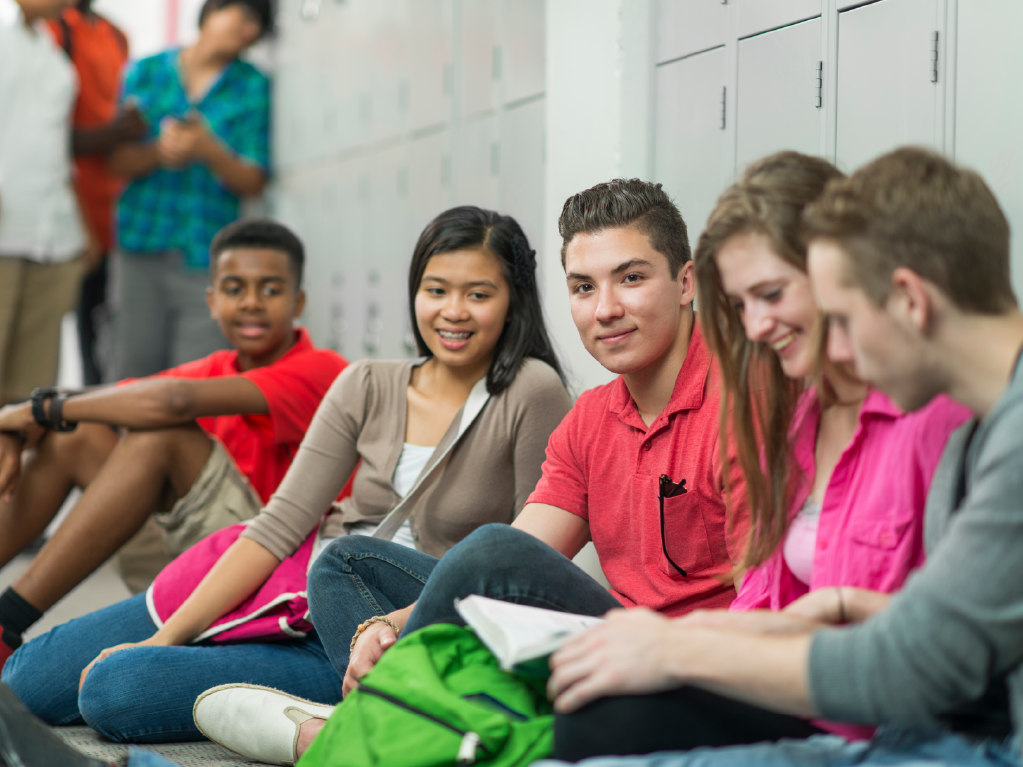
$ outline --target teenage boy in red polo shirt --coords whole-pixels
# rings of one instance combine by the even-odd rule
[[[748,523],[742,476],[736,461],[723,461],[719,438],[719,375],[693,313],[695,286],[686,227],[677,209],[659,185],[620,178],[579,193],[566,201],[559,223],[572,314],[584,346],[605,368],[621,375],[613,382],[585,392],[549,440],[542,478],[513,526],[489,525],[477,530],[443,556],[416,603],[387,616],[406,633],[435,622],[465,623],[453,609],[453,599],[474,594],[577,613],[602,615],[614,607],[643,605],[675,618],[698,608],[725,608],[736,595],[731,573],[743,556]],[[344,682],[346,694],[397,638],[387,623],[374,623],[358,636]],[[594,542],[610,593],[570,561],[589,539]],[[672,480],[664,490],[663,521],[660,508],[661,474]],[[299,749],[316,728],[304,725]],[[686,492],[670,492],[684,480]]]
[[[48,526],[73,486],[85,488],[74,510],[11,588],[0,594],[0,667],[20,644],[22,633],[141,529],[152,514],[161,529],[168,554],[175,556],[214,530],[255,516],[284,476],[325,392],[347,363],[333,351],[314,349],[307,331],[292,324],[304,308],[305,296],[300,288],[304,258],[302,243],[287,228],[267,220],[246,220],[226,226],[211,243],[211,287],[207,290],[211,314],[234,348],[144,379],[73,395],[36,390],[31,402],[0,409],[0,568]]]

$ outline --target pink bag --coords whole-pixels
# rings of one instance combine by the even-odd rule
[[[233,610],[216,621],[193,641],[236,642],[271,641],[305,637],[313,627],[309,619],[307,593],[307,572],[319,525],[293,554],[283,560],[259,589]],[[158,628],[183,604],[222,555],[240,536],[246,527],[246,523],[239,523],[211,534],[184,552],[163,569],[146,592],[147,608]]]

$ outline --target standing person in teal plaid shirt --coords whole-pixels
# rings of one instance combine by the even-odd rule
[[[116,378],[145,376],[204,356],[226,346],[205,302],[208,279],[208,245],[217,231],[238,218],[241,198],[261,194],[269,171],[269,82],[265,76],[238,56],[273,27],[271,0],[206,0],[199,15],[200,38],[192,45],[145,58],[128,67],[122,102],[135,106],[147,120],[150,132],[144,142],[120,146],[110,157],[109,168],[129,181],[118,203],[116,218],[118,248],[114,258],[115,364]]]

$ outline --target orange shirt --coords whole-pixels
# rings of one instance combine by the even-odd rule
[[[74,128],[100,128],[112,121],[117,114],[122,71],[128,59],[128,45],[124,34],[110,22],[95,14],[85,17],[76,9],[64,10],[62,20],[47,23],[58,45],[68,50],[79,77],[79,92],[73,115]],[[112,215],[113,203],[120,190],[120,182],[107,172],[104,156],[97,154],[76,157],[76,186],[90,225],[107,250],[112,245]],[[70,46],[66,38],[65,31],[70,32]]]

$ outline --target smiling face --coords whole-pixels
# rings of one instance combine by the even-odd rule
[[[269,364],[284,354],[294,344],[293,320],[301,314],[305,301],[305,294],[297,288],[296,279],[286,254],[276,250],[252,248],[232,248],[221,252],[217,258],[212,285],[208,290],[207,297],[213,319],[217,321],[224,335],[239,353],[239,363],[242,369]]]
[[[414,302],[417,326],[420,334],[436,361],[449,367],[484,372],[489,366],[504,328],[510,304],[510,291],[499,259],[485,249],[453,251],[432,256],[427,263]]]
[[[906,317],[898,318],[890,307],[880,307],[872,301],[863,290],[851,283],[846,272],[848,268],[847,257],[837,244],[824,240],[816,240],[810,244],[808,262],[811,280],[818,302],[828,321],[828,355],[830,359],[853,364],[859,377],[883,391],[903,410],[910,411],[921,408],[944,389],[944,379],[939,367],[929,363],[926,346],[920,334]]]
[[[802,378],[813,373],[816,357],[813,329],[818,319],[818,312],[808,276],[797,267],[783,259],[774,252],[767,237],[757,232],[730,237],[718,251],[715,258],[724,291],[740,316],[747,337],[750,341],[766,344],[777,354],[784,373],[790,378]]]
[[[647,236],[632,226],[573,236],[565,251],[565,266],[572,316],[586,350],[604,367],[616,374],[634,374],[657,364],[679,345],[682,313],[687,311],[694,297],[692,262],[686,262],[676,278],[672,278],[667,258],[651,246]]]
[[[256,12],[244,3],[235,2],[221,8],[209,11],[202,23],[200,30],[200,36],[203,42],[211,48],[227,56],[236,57],[258,40],[262,33],[261,21]]]

